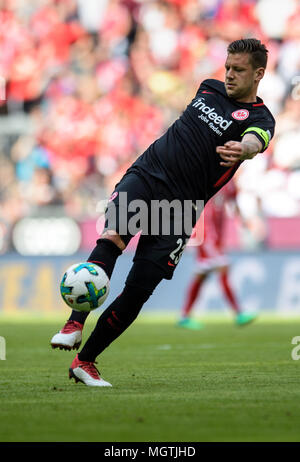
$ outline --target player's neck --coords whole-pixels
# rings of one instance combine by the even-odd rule
[[[245,97],[247,96],[237,99],[236,101],[240,103],[256,103],[257,101],[257,95],[255,94],[250,96]]]
[[[257,101],[257,87],[255,86],[256,87],[252,89],[251,93],[250,93],[239,98],[236,101],[240,103],[256,103]]]

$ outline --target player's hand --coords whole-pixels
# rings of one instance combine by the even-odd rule
[[[241,142],[233,141],[229,141],[224,144],[224,146],[218,146],[215,151],[219,154],[223,161],[219,164],[225,167],[229,167],[233,166],[236,162],[241,161],[248,159],[252,159],[260,150],[261,144],[256,139],[254,143],[252,138],[251,141],[247,140]]]
[[[244,160],[243,158],[246,154],[245,150],[245,146],[240,142],[232,141],[228,141],[222,146],[218,146],[215,151],[219,154],[223,161],[220,162],[220,165],[226,167],[230,167],[234,165],[237,161]]]

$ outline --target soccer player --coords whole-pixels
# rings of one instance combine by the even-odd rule
[[[267,148],[274,133],[275,119],[257,94],[258,85],[265,73],[268,50],[258,39],[242,39],[232,42],[228,47],[228,53],[225,64],[225,82],[209,79],[202,82],[194,98],[181,115],[160,138],[155,141],[132,165],[115,188],[107,207],[105,228],[88,260],[100,266],[110,278],[117,260],[133,236],[129,226],[134,215],[132,204],[138,199],[149,206],[148,218],[151,222],[156,209],[152,206],[163,200],[170,204],[174,201],[182,205],[184,213],[178,215],[179,207],[169,215],[169,230],[165,233],[163,216],[159,224],[159,232],[141,234],[134,258],[122,292],[101,314],[93,331],[69,368],[69,377],[82,382],[89,386],[112,386],[104,381],[95,365],[96,358],[132,324],[158,284],[164,279],[170,280],[201,211],[200,200],[205,204],[229,181],[244,160],[250,159]],[[51,339],[52,347],[71,348],[78,347],[81,341],[81,333],[87,314],[73,311],[71,316],[62,330]],[[178,219],[191,224],[186,227],[178,234]],[[124,205],[123,195],[126,194],[128,206]]]
[[[201,234],[204,238],[197,247],[197,254],[194,275],[188,287],[186,298],[182,310],[180,319],[177,326],[189,329],[198,330],[202,328],[203,324],[190,316],[204,283],[212,272],[218,273],[220,283],[223,293],[235,315],[235,321],[237,325],[245,325],[251,322],[256,318],[256,314],[252,313],[243,312],[240,307],[229,278],[229,259],[225,254],[223,249],[224,243],[224,229],[226,214],[226,204],[232,203],[236,212],[239,216],[240,214],[236,201],[237,191],[234,181],[231,180],[211,199],[205,208],[205,212],[204,227],[201,220],[196,226],[204,228]]]

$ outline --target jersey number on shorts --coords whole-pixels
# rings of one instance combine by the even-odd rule
[[[170,254],[170,258],[173,262],[176,266],[177,265],[181,257],[183,252],[186,245],[181,237],[177,241],[177,246]]]

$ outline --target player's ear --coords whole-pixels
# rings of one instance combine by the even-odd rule
[[[265,68],[261,67],[255,70],[255,81],[258,82],[264,77],[265,72]]]

